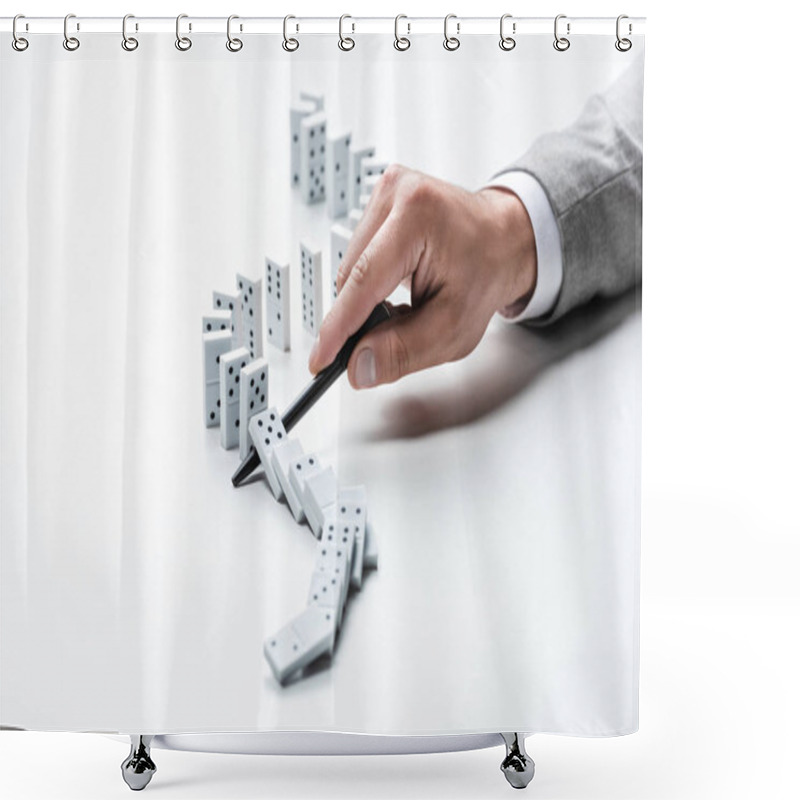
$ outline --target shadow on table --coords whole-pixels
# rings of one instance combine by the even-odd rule
[[[489,330],[477,350],[463,362],[463,373],[459,379],[423,392],[405,393],[385,403],[385,422],[380,428],[364,433],[364,438],[373,441],[419,437],[438,431],[471,423],[495,411],[511,400],[536,380],[549,368],[576,352],[587,348],[621,325],[626,319],[640,310],[640,286],[616,298],[596,300],[568,314],[550,326],[502,325]]]

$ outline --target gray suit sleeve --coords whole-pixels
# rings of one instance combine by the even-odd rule
[[[558,224],[561,241],[563,275],[560,293],[552,310],[545,316],[531,321],[537,323],[551,322],[573,308],[595,297],[617,295],[641,281],[642,170],[642,109],[643,61],[639,60],[628,68],[604,95],[592,96],[577,120],[569,129],[541,136],[519,160],[502,171],[523,170],[533,175],[545,190]]]

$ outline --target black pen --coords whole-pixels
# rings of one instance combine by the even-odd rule
[[[349,337],[331,364],[317,374],[289,407],[282,417],[282,423],[287,434],[346,369],[350,358],[357,344],[365,334],[390,317],[389,307],[382,301],[373,310],[366,321],[353,335]],[[241,463],[232,477],[233,487],[238,487],[260,464],[258,453],[253,449],[246,459]]]

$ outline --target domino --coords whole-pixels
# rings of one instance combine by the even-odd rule
[[[366,209],[370,199],[370,194],[362,193],[359,197],[358,206],[362,211]]]
[[[337,630],[341,625],[344,608],[347,601],[353,563],[355,540],[347,524],[336,522],[329,519],[326,523],[325,534],[317,545],[317,554],[309,594],[309,604],[336,606],[337,611]],[[343,573],[336,571],[335,566],[344,567]],[[333,560],[334,570],[324,568],[331,566]],[[317,565],[322,565],[323,569],[319,570]],[[330,548],[335,548],[332,556]]]
[[[361,589],[363,573],[364,535],[367,519],[366,488],[362,485],[339,489],[337,499],[336,518],[339,523],[345,525],[345,530],[351,527],[354,538],[354,550],[353,567],[351,573],[351,585],[357,589]]]
[[[303,510],[303,515],[306,519],[304,498],[306,482],[308,478],[320,471],[321,467],[318,457],[314,454],[304,454],[298,459],[290,464],[288,478],[300,506]]]
[[[324,112],[319,112],[303,118],[300,123],[300,180],[299,185],[302,199],[309,205],[325,199],[325,148],[326,116]]]
[[[315,111],[320,111],[324,110],[324,95],[307,92],[300,92],[300,101],[308,103],[314,106]]]
[[[360,187],[361,181],[361,162],[365,159],[374,157],[375,153],[375,147],[363,147],[363,148],[350,151],[350,158],[348,168],[348,204],[350,208],[357,207],[359,198],[361,193]]]
[[[240,425],[239,430],[239,451],[240,459],[244,460],[254,447],[248,424],[251,418],[267,408],[268,388],[268,365],[265,358],[260,358],[252,361],[246,366],[241,369],[240,377],[239,414]]]
[[[351,136],[349,132],[334,138],[328,138],[326,146],[326,171],[325,169],[327,211],[330,218],[336,218],[346,215],[349,209],[348,200],[348,179],[349,155]]]
[[[319,606],[310,606],[276,634],[265,641],[263,650],[266,659],[276,679],[282,684],[293,674],[311,663],[324,654],[333,652],[336,629],[334,615],[331,609]]]
[[[325,519],[335,513],[337,494],[337,483],[335,474],[332,467],[326,467],[308,476],[305,480],[305,485],[301,500],[306,518],[313,533],[319,539],[321,535]]]
[[[230,351],[233,345],[233,334],[229,331],[219,331],[203,334],[204,386],[204,414],[206,427],[215,427],[220,425],[221,406],[220,397],[220,373],[219,362],[222,355]]]
[[[287,439],[274,447],[271,454],[271,464],[295,521],[301,524],[304,520],[304,513],[298,497],[289,481],[291,464],[299,459],[303,453],[303,449],[299,441],[295,439]]]
[[[263,356],[262,319],[262,280],[251,281],[241,274],[236,274],[237,285],[241,294],[242,332],[243,340],[241,344],[248,349],[251,358],[259,358]]]
[[[241,347],[220,356],[219,365],[219,377],[221,408],[220,426],[221,430],[221,444],[224,449],[231,449],[239,444],[239,414],[240,372],[251,360],[248,348]]]
[[[269,486],[276,500],[281,500],[284,494],[277,476],[272,466],[272,450],[287,439],[287,435],[277,408],[273,407],[253,416],[250,420],[248,426],[249,433],[257,452]]]
[[[298,188],[300,184],[300,169],[301,165],[300,152],[300,126],[303,119],[308,116],[314,113],[318,110],[314,104],[309,102],[302,102],[290,108],[290,142],[291,184],[293,188]]]
[[[231,312],[231,330],[233,334],[233,346],[238,347],[242,345],[242,341],[241,294],[237,293],[233,295],[214,291],[212,295],[213,307],[215,311],[222,311],[226,310]]]
[[[349,213],[347,219],[347,225],[351,231],[354,231],[361,220],[363,216],[363,210],[358,208],[352,208]]]
[[[230,331],[232,326],[232,313],[228,310],[223,311],[216,311],[205,314],[202,319],[202,327],[203,333],[223,331]]]
[[[290,265],[280,265],[266,257],[265,262],[265,274],[267,317],[267,341],[281,351],[290,351]]]
[[[335,224],[331,226],[330,239],[330,249],[331,259],[330,263],[331,297],[331,303],[337,297],[337,291],[336,287],[337,283],[338,270],[351,239],[352,231],[343,225],[339,224]]]
[[[362,184],[370,177],[374,177],[378,178],[384,174],[389,165],[388,163],[375,158],[364,158],[361,163],[361,173]]]
[[[322,255],[320,251],[311,251],[302,241],[300,245],[301,263],[301,286],[303,328],[316,337],[322,319]]]
[[[372,523],[368,521],[365,527],[364,550],[363,565],[364,569],[370,569],[374,570],[378,569],[378,547],[377,542],[373,528]]]
[[[382,177],[381,175],[372,175],[364,178],[362,182],[362,193],[371,196],[375,188],[380,181]]]

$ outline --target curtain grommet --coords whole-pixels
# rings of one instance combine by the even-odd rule
[[[80,45],[80,40],[76,37],[69,35],[68,24],[69,20],[77,18],[75,14],[70,13],[65,16],[64,21],[64,34],[63,47],[68,51],[72,52],[78,49]],[[75,28],[79,31],[79,25]]]
[[[632,43],[630,39],[621,36],[620,32],[621,30],[621,21],[630,18],[626,15],[621,15],[617,17],[616,24],[616,35],[615,48],[620,52],[628,52],[632,47]],[[628,23],[628,35],[632,34],[632,27],[631,23]]]
[[[503,14],[500,19],[500,37],[499,46],[501,50],[508,52],[514,49],[516,45],[516,40],[511,36],[506,36],[504,30],[505,20],[512,19],[512,14]],[[515,22],[512,22],[512,33],[516,33],[516,26]]]
[[[179,51],[184,52],[188,50],[192,47],[192,40],[187,36],[182,35],[180,28],[180,21],[189,17],[184,13],[178,15],[176,19],[176,37],[175,46]],[[191,32],[191,23],[188,28]]]
[[[554,20],[554,37],[553,48],[560,52],[564,52],[569,49],[571,42],[566,36],[560,36],[558,28],[559,26],[559,20],[567,18],[565,14],[558,14]],[[567,21],[566,30],[567,37],[570,33],[570,23]]]
[[[407,35],[402,37],[399,34],[399,21],[402,19],[407,19],[407,15],[401,14],[395,17],[394,32],[394,46],[396,50],[403,52],[409,49],[411,45],[411,42]],[[408,34],[410,34],[410,23],[407,23]]]
[[[457,19],[456,14],[447,14],[444,20],[444,36],[443,47],[450,52],[457,50],[460,46],[460,40],[457,35],[455,36],[450,36],[448,31],[449,21],[452,19]],[[456,25],[456,34],[460,33],[460,24],[457,20]]]

